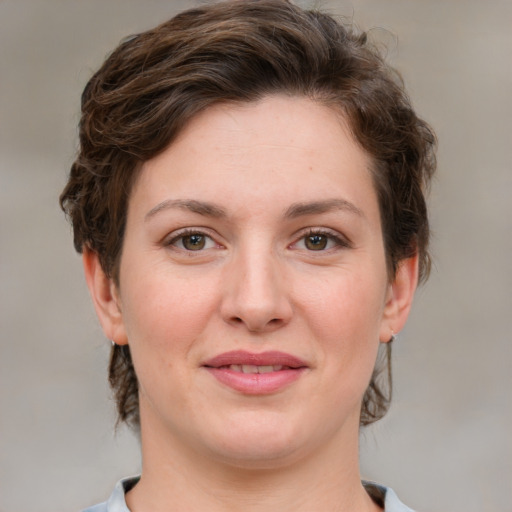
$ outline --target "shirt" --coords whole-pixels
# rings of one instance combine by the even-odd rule
[[[130,512],[126,504],[125,495],[138,481],[140,476],[125,478],[117,483],[109,499],[105,502],[86,509],[82,512]],[[370,495],[379,505],[383,506],[385,512],[415,512],[407,507],[400,501],[395,493],[392,489],[370,482],[363,482],[364,486]]]

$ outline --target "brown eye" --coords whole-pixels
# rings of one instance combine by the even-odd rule
[[[207,251],[215,248],[220,249],[224,247],[218,245],[212,237],[200,231],[190,230],[184,230],[179,232],[172,238],[168,241],[163,243],[164,245],[186,253],[188,252],[190,257],[192,252],[198,252]]]
[[[206,242],[206,236],[199,234],[193,234],[187,235],[182,237],[182,244],[185,249],[192,251],[196,251],[204,249]]]
[[[319,234],[314,234],[305,237],[305,245],[307,249],[315,251],[324,250],[327,246],[329,239],[327,236]]]

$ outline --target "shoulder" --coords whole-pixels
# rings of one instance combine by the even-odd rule
[[[125,493],[137,483],[140,477],[132,477],[121,480],[117,483],[111,496],[108,501],[88,508],[81,512],[129,512],[125,499]],[[384,512],[415,512],[403,504],[399,499],[394,491],[390,488],[371,482],[364,481],[363,484],[368,493],[374,501],[384,508]]]
[[[402,503],[394,491],[390,488],[372,482],[364,481],[363,484],[368,493],[377,504],[384,508],[384,512],[414,512],[414,511]]]
[[[393,490],[388,487],[386,491],[385,506],[385,512],[414,512],[413,510],[402,503],[397,496]]]
[[[125,499],[125,493],[129,491],[140,480],[140,475],[135,477],[131,477],[120,480],[116,485],[108,501],[95,505],[84,510],[81,512],[129,512]]]
[[[88,508],[82,511],[83,512],[107,512],[108,510],[107,506],[107,502],[103,502],[103,503],[98,504]]]

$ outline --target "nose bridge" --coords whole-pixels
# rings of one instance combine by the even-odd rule
[[[264,331],[271,330],[287,323],[291,316],[291,307],[288,294],[282,274],[282,265],[279,258],[272,249],[271,244],[254,241],[240,248],[233,257],[229,270],[229,285],[224,298],[223,310],[224,318],[231,323],[243,324],[251,331]]]

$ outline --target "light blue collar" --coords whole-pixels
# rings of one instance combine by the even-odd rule
[[[130,512],[126,504],[125,495],[130,489],[134,487],[139,480],[141,476],[135,476],[120,480],[116,485],[108,501],[85,510],[82,512]],[[414,512],[413,510],[405,506],[398,498],[394,491],[391,489],[372,482],[363,482],[365,488],[373,491],[373,494],[381,495],[384,499],[385,512]]]

